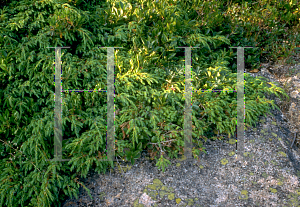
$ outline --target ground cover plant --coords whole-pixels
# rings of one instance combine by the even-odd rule
[[[141,150],[149,150],[157,162],[157,166],[164,170],[169,164],[166,155],[171,158],[183,152],[184,142],[183,130],[184,114],[184,50],[175,47],[182,46],[201,47],[192,51],[192,66],[193,90],[228,89],[236,90],[236,49],[229,49],[230,46],[252,46],[257,48],[245,50],[245,71],[256,70],[262,60],[262,56],[269,58],[288,58],[299,44],[299,35],[294,35],[299,28],[299,5],[294,1],[279,1],[275,4],[267,1],[250,2],[204,1],[139,1],[62,1],[52,0],[46,1],[25,0],[7,2],[0,10],[0,45],[1,49],[0,76],[0,118],[1,122],[0,199],[0,206],[58,206],[66,196],[76,196],[81,185],[79,177],[85,177],[91,168],[101,173],[114,166],[114,162],[96,160],[105,157],[106,141],[106,93],[95,93],[75,92],[63,94],[63,157],[72,159],[68,162],[51,162],[46,159],[53,159],[54,115],[54,51],[45,47],[71,46],[71,49],[62,49],[62,89],[106,89],[107,51],[98,47],[124,47],[115,51],[115,132],[116,158],[131,161],[139,157]],[[236,92],[225,92],[211,93],[193,92],[192,103],[194,158],[198,156],[201,151],[205,152],[200,140],[220,138],[219,134],[227,134],[231,137],[236,128]],[[264,80],[252,78],[245,73],[245,127],[253,126],[260,115],[265,115],[275,104],[264,97],[263,92],[273,93],[279,97],[287,98],[284,90],[274,85],[269,89]],[[282,39],[288,40],[289,46],[279,43]]]

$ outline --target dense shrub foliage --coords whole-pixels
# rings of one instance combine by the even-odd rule
[[[291,32],[299,29],[299,5],[294,1],[278,1],[275,5],[266,1],[252,2],[199,1],[195,0],[185,1],[170,0],[166,1],[134,0],[108,1],[54,0],[25,0],[21,1],[3,1],[0,12],[0,45],[1,49],[0,76],[0,118],[1,122],[0,133],[1,140],[0,151],[0,206],[57,206],[67,196],[77,196],[80,185],[89,190],[79,181],[92,168],[101,173],[114,166],[114,162],[96,160],[105,157],[107,108],[105,92],[79,92],[63,93],[63,158],[72,160],[68,162],[55,162],[46,160],[54,157],[54,69],[55,55],[54,50],[45,47],[71,46],[71,49],[62,49],[62,89],[106,89],[107,57],[107,50],[98,47],[124,47],[115,51],[115,130],[116,158],[132,161],[140,156],[140,150],[149,150],[157,162],[157,166],[164,170],[169,163],[168,158],[177,157],[178,153],[183,153],[184,141],[183,125],[184,121],[184,86],[185,82],[184,49],[175,47],[182,46],[201,47],[192,50],[192,66],[193,90],[206,90],[219,89],[236,90],[236,65],[237,49],[229,49],[230,46],[252,46],[256,48],[245,50],[245,61],[246,71],[257,68],[262,60],[262,55],[267,51],[272,51],[268,58],[287,57],[299,43],[299,36],[288,36],[290,45],[288,52],[278,43],[286,34],[286,24]],[[193,92],[192,96],[193,154],[196,159],[201,151],[206,152],[200,140],[220,138],[219,134],[227,134],[231,137],[236,129],[237,111],[236,92]],[[265,79],[254,79],[245,72],[245,127],[253,126],[259,117],[266,114],[274,103],[264,97],[264,92],[287,96],[282,89],[271,83],[272,87],[268,88]],[[125,154],[124,148],[130,149]]]

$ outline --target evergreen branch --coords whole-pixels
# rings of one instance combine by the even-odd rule
[[[0,138],[0,142],[1,140],[2,142],[10,147],[16,151],[18,151],[12,147],[11,146],[6,143],[8,142],[6,142],[1,139]],[[34,165],[36,169],[37,169],[41,172],[39,168],[37,167],[36,166],[32,161],[29,161],[30,163]],[[18,150],[26,159],[27,160],[29,159],[19,150]]]

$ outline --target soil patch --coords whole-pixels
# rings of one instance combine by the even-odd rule
[[[79,199],[68,199],[63,206],[140,206],[254,206],[300,206],[300,170],[299,166],[300,156],[296,148],[290,150],[291,137],[287,126],[278,112],[274,118],[269,115],[265,118],[263,117],[257,127],[245,131],[245,152],[243,157],[236,156],[234,140],[208,141],[204,144],[208,154],[202,154],[199,160],[187,161],[183,159],[172,159],[171,164],[164,173],[155,166],[155,161],[150,159],[144,151],[134,166],[130,164],[122,165],[124,174],[117,168],[112,172],[104,174],[91,173],[88,178],[84,180],[85,185],[91,190],[92,201],[84,189],[80,189]]]

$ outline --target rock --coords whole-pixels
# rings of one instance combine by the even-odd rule
[[[284,96],[282,102],[279,98],[275,97],[275,103],[280,107],[281,111],[285,117],[289,122],[290,126],[290,131],[297,137],[294,144],[296,144],[300,149],[300,89],[300,73],[294,74],[289,77],[289,71],[293,71],[297,72],[300,71],[300,64],[290,65],[285,65],[268,63],[266,64],[262,64],[261,70],[257,73],[251,73],[250,75],[254,77],[261,76],[267,78],[271,82],[278,83],[281,88],[283,88],[290,98],[288,101]]]

